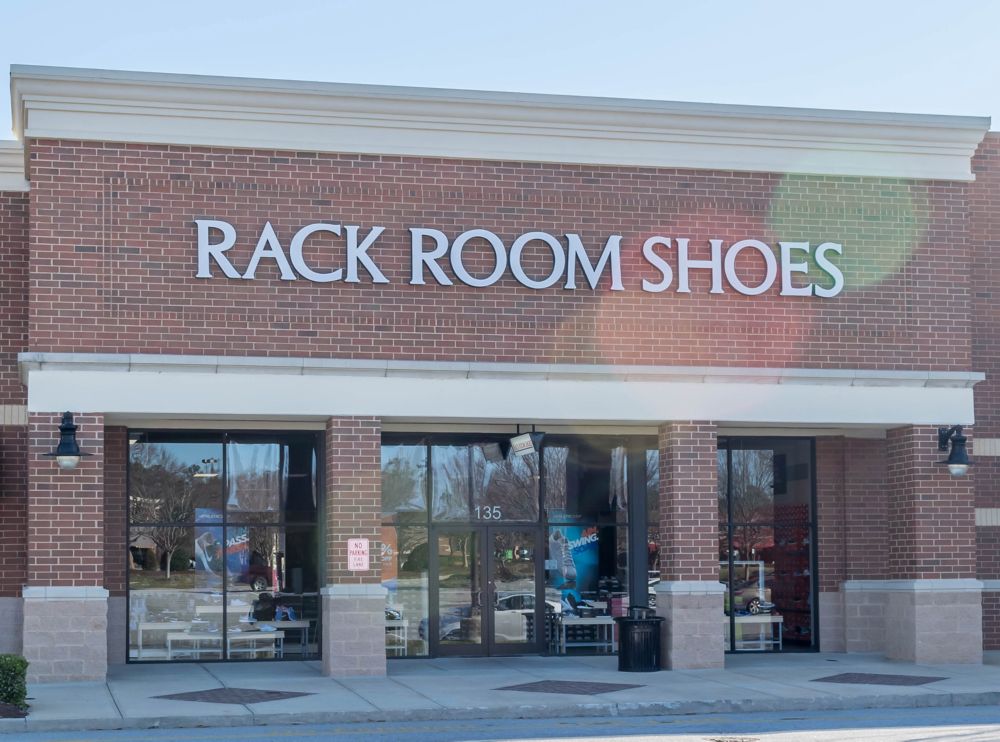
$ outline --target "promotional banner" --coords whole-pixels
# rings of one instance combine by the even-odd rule
[[[219,589],[222,583],[224,564],[231,580],[238,580],[249,572],[249,536],[247,527],[232,527],[228,529],[228,536],[224,535],[222,512],[211,508],[196,508],[196,524],[194,550],[195,589]]]
[[[582,599],[581,594],[597,592],[599,573],[599,535],[597,526],[556,526],[549,529],[547,570],[548,574],[548,585],[560,590],[564,599],[570,594],[578,601]]]

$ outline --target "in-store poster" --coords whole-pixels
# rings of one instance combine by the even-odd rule
[[[578,601],[582,600],[582,593],[593,593],[597,591],[599,576],[599,534],[597,526],[555,526],[549,528],[549,540],[548,559],[552,567],[549,571],[549,585],[560,590],[564,600],[570,593]]]
[[[196,523],[194,548],[195,576],[195,588],[219,589],[222,583],[224,561],[231,580],[239,578],[248,573],[249,563],[249,535],[247,527],[229,527],[225,533],[222,524],[222,511],[211,508],[196,508]]]

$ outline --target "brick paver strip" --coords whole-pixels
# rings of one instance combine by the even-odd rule
[[[607,693],[633,688],[642,687],[641,685],[570,681],[557,681],[545,680],[535,682],[499,688],[496,690],[504,690],[530,692],[591,695]]]
[[[812,680],[812,682],[822,682],[852,684],[864,684],[910,686],[922,685],[948,679],[944,677],[900,675],[892,674],[850,673],[845,673]]]
[[[309,693],[236,688],[221,688],[204,691],[187,692],[157,696],[153,698],[173,700],[192,701],[231,704],[249,704],[288,699],[313,694]]]

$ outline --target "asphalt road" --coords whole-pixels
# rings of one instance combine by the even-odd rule
[[[243,742],[316,742],[323,739],[338,742],[369,742],[373,738],[414,742],[496,742],[507,740],[607,742],[613,740],[687,742],[933,742],[949,740],[965,742],[1000,741],[1000,707],[963,707],[935,709],[901,709],[639,717],[616,717],[524,720],[452,721],[425,721],[384,723],[305,725],[162,730],[132,730],[97,732],[50,732],[0,736],[0,742],[5,739],[38,742],[123,742],[127,740],[162,742],[236,741]]]

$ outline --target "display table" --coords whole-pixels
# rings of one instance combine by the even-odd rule
[[[385,630],[387,634],[391,632],[399,639],[398,643],[391,645],[387,643],[386,647],[388,656],[407,656],[408,626],[409,622],[408,619],[385,619]]]
[[[256,658],[260,654],[269,654],[275,657],[283,657],[284,631],[263,631],[255,630],[243,632],[229,632],[226,641],[227,654],[231,657],[235,655],[246,655],[250,658]],[[172,660],[177,655],[189,655],[195,659],[199,659],[204,655],[213,655],[221,659],[222,632],[187,631],[189,632],[171,632],[167,634],[167,659]]]
[[[283,620],[259,621],[254,624],[258,629],[265,626],[271,627],[282,632],[289,630],[295,630],[299,631],[300,651],[303,657],[309,655],[309,634],[311,627],[312,621],[307,619],[299,619],[297,620]]]
[[[740,615],[735,617],[736,628],[735,649],[749,651],[781,650],[782,644],[783,617],[779,615],[763,614]],[[730,638],[730,616],[725,616],[725,641],[728,648]]]
[[[139,660],[143,659],[144,640],[143,636],[145,632],[180,632],[191,627],[189,622],[173,621],[166,622],[140,622],[137,627],[137,652],[136,659]]]
[[[559,622],[559,635],[558,654],[566,654],[568,647],[596,647],[607,653],[614,653],[617,649],[614,620],[611,616],[584,617],[562,616]],[[593,628],[594,639],[581,640],[568,638],[568,631],[583,627]]]

